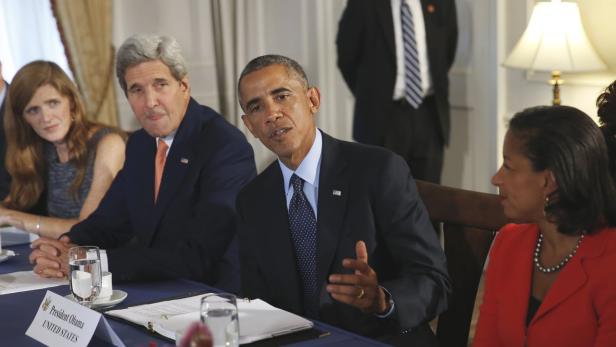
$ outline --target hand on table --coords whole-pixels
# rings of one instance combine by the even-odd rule
[[[368,265],[368,256],[366,246],[363,240],[356,243],[356,259],[345,258],[342,264],[344,268],[350,269],[354,270],[354,274],[333,274],[329,276],[329,284],[326,289],[335,300],[354,306],[367,313],[382,313],[387,311],[389,307],[384,291],[378,284],[378,280],[376,272]]]
[[[29,257],[30,263],[34,265],[34,272],[42,277],[62,278],[68,275],[68,249],[76,245],[70,243],[70,240],[68,236],[63,236],[58,240],[42,237],[32,242],[31,248],[33,249]]]

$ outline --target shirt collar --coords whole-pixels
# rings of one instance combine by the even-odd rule
[[[306,182],[316,187],[318,186],[318,174],[322,150],[322,136],[319,129],[316,129],[315,139],[310,150],[295,171],[293,171],[287,167],[278,158],[278,162],[282,172],[284,182],[285,192],[288,192],[291,177],[294,173]]]
[[[157,137],[156,140],[156,145],[158,146],[159,141],[161,140],[165,142],[168,146],[170,148],[173,142],[177,129],[166,136],[164,137]]]

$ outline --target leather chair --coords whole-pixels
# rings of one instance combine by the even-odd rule
[[[450,298],[448,310],[439,316],[436,335],[439,341],[440,346],[446,347],[467,346],[470,326],[478,287],[491,243],[496,233],[507,221],[497,195],[453,188],[417,180],[417,188],[433,222],[437,225],[442,223],[444,239],[444,250],[447,258],[449,274],[452,282],[453,291]]]

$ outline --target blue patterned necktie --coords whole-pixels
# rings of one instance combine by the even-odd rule
[[[417,45],[415,34],[413,16],[408,5],[405,0],[401,0],[401,23],[404,51],[405,73],[405,94],[404,96],[408,103],[416,110],[422,102],[423,98],[423,94],[419,60],[418,56]]]
[[[304,310],[305,315],[311,318],[318,318],[317,269],[317,261],[316,257],[317,245],[317,231],[315,214],[303,191],[304,180],[294,174],[290,177],[294,192],[289,205],[289,219],[292,239],[294,244],[297,265],[299,270],[301,279],[303,292]]]

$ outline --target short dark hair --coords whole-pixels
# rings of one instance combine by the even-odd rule
[[[252,60],[245,66],[240,75],[237,87],[239,95],[241,82],[245,76],[251,73],[273,65],[280,65],[285,67],[290,72],[294,73],[301,81],[305,88],[308,88],[309,84],[305,71],[299,63],[292,59],[281,55],[270,54],[257,57]]]
[[[610,168],[614,179],[616,180],[616,81],[614,81],[601,93],[597,99],[596,104],[598,109],[597,114],[600,120],[602,126],[601,128],[605,137],[610,155]]]
[[[573,235],[595,232],[604,225],[616,226],[616,189],[608,167],[608,154],[605,142],[601,131],[594,121],[583,112],[575,108],[567,106],[540,106],[526,109],[514,115],[509,124],[509,132],[522,142],[522,152],[530,161],[535,171],[550,170],[553,174],[558,188],[550,197],[550,201],[545,211],[549,220],[558,225],[558,229],[561,233]]]

